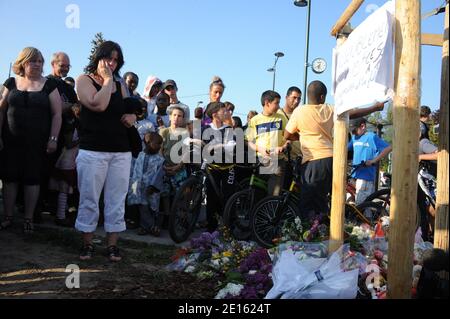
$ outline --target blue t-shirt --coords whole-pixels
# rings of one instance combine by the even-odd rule
[[[358,137],[359,136],[352,135],[352,138],[348,145],[348,149],[351,150],[353,149],[353,165],[357,165],[364,161],[371,160],[390,145],[380,138],[373,132],[368,132]],[[375,181],[376,169],[375,165],[368,167],[362,167],[357,169],[352,175],[353,178],[366,180],[369,181]]]

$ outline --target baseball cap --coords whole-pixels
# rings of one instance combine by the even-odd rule
[[[178,89],[175,81],[171,79],[167,80],[166,80],[163,85],[163,89],[167,88],[169,86],[173,86],[177,91]]]

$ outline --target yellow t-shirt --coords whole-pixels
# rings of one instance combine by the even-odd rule
[[[328,104],[314,105],[306,105],[300,106],[295,109],[285,129],[290,133],[299,133],[300,139],[301,150],[303,157],[303,163],[308,161],[321,159],[331,157],[333,156],[333,142],[334,110],[333,106]]]
[[[246,138],[249,142],[253,142],[260,147],[264,147],[265,149],[270,151],[275,149],[277,147],[283,146],[285,142],[284,136],[284,132],[286,125],[288,121],[284,114],[276,113],[274,115],[268,116],[261,114],[256,115],[250,120],[246,134]],[[279,158],[284,158],[283,153]]]
[[[293,160],[297,158],[297,157],[301,155],[301,149],[300,142],[298,141],[292,141],[291,146],[292,147],[291,152],[291,159]],[[290,121],[289,120],[292,115],[290,116],[284,112],[284,110],[280,108],[278,111],[279,114],[281,114],[287,118],[287,121]]]

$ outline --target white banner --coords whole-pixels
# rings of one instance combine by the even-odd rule
[[[370,105],[393,97],[393,34],[395,17],[394,15],[395,5],[394,1],[390,1],[371,15],[352,32],[344,43],[333,51],[333,89],[335,101],[335,111],[338,115],[352,109]]]

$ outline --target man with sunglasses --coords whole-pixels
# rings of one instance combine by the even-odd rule
[[[63,105],[63,109],[68,106],[67,104],[77,103],[77,97],[74,88],[62,80],[67,76],[71,67],[69,58],[67,54],[63,52],[57,52],[53,54],[51,62],[52,70],[51,74],[46,77],[51,78],[55,80],[58,84],[57,88],[62,99]]]
[[[180,102],[177,96],[177,93],[178,89],[175,81],[171,79],[164,81],[163,87],[163,91],[170,97],[170,104],[168,108],[167,109],[167,113],[170,114],[171,112],[171,108],[175,107],[182,108],[184,112],[184,117],[185,123],[183,126],[190,121],[190,113],[189,106],[186,105]]]

